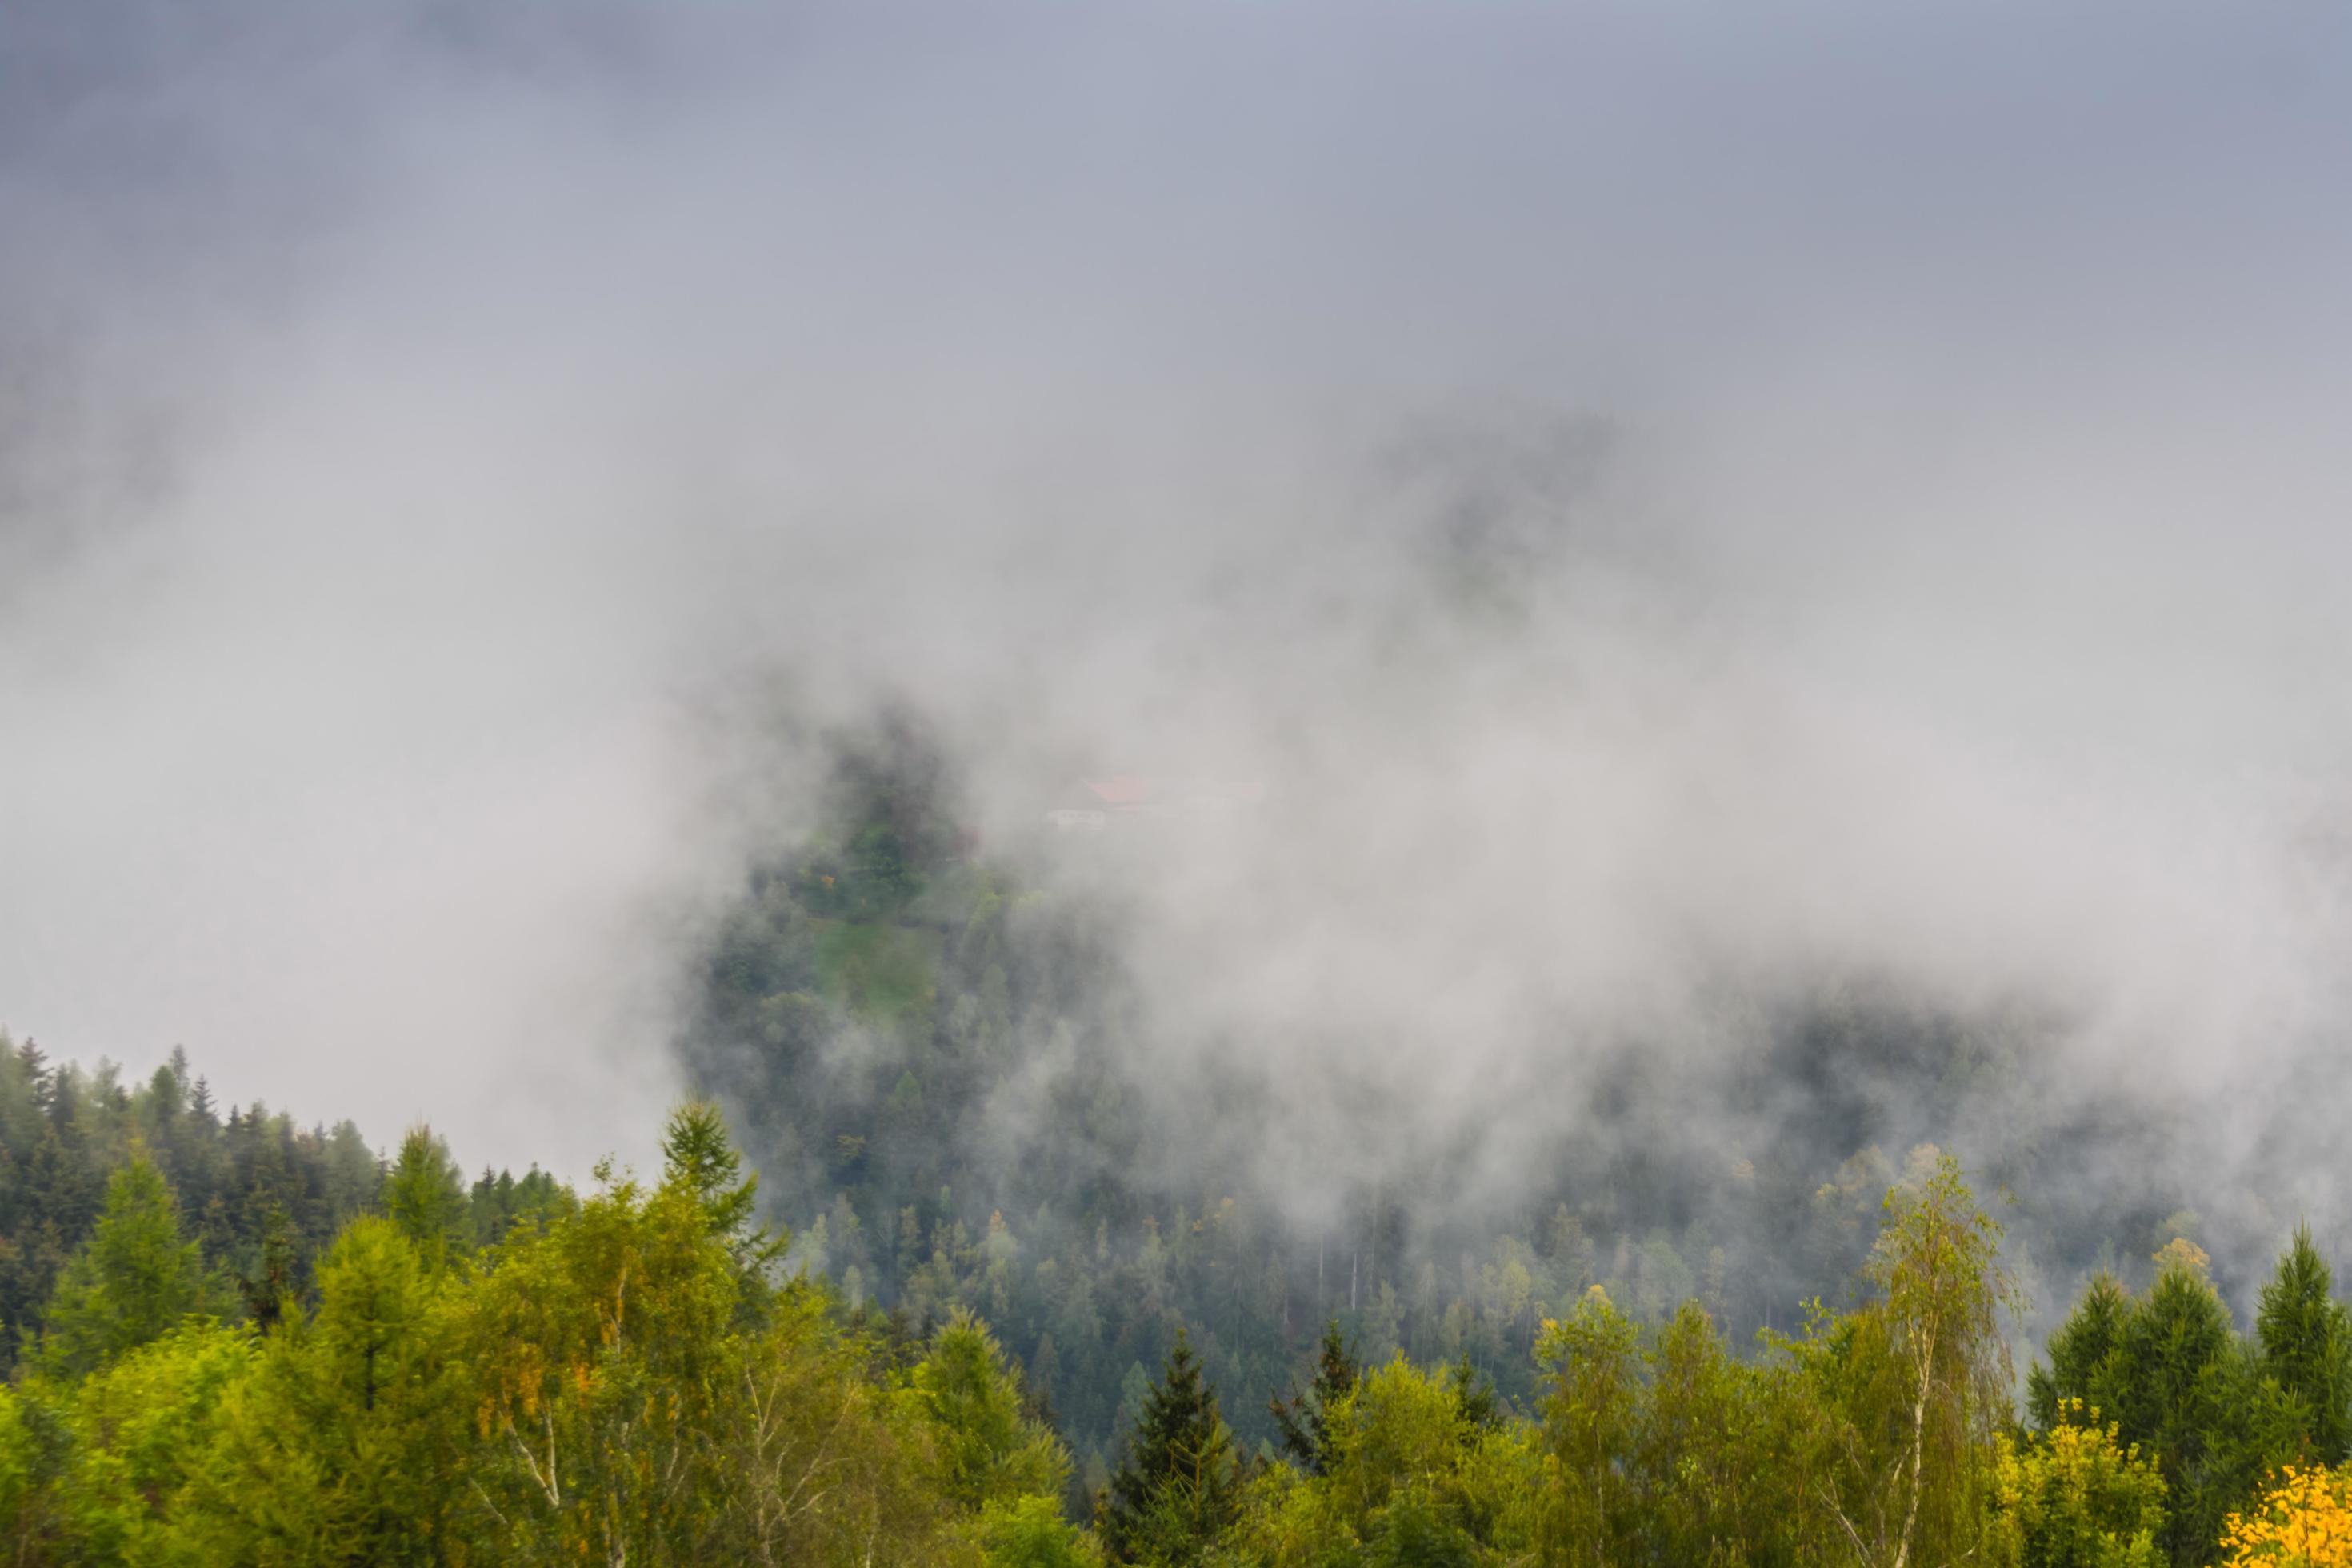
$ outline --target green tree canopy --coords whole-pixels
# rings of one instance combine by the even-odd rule
[[[106,1361],[159,1337],[205,1303],[204,1276],[196,1242],[183,1239],[176,1197],[143,1150],[136,1150],[109,1180],[104,1210],[89,1242],[68,1268],[48,1307],[43,1357],[50,1372],[79,1378]]]
[[[994,1336],[968,1311],[959,1311],[935,1334],[929,1352],[914,1370],[911,1380],[937,1429],[948,1489],[963,1506],[977,1509],[992,1503],[1010,1503],[1024,1495],[1057,1496],[1069,1474],[1067,1457],[1051,1428],[1025,1415],[1018,1375],[1006,1365]]]
[[[1328,1470],[1333,1456],[1328,1414],[1354,1391],[1361,1372],[1335,1319],[1328,1322],[1318,1348],[1315,1374],[1307,1389],[1269,1400],[1269,1411],[1275,1422],[1282,1451],[1302,1468],[1313,1474]]]
[[[2308,1226],[2299,1224],[2270,1281],[2262,1289],[2256,1329],[2262,1372],[2301,1405],[2310,1458],[2326,1465],[2341,1464],[2352,1449],[2352,1323],[2344,1306],[2332,1297],[2332,1273],[2314,1245]]]
[[[671,1113],[662,1142],[665,1184],[689,1194],[706,1214],[711,1230],[722,1238],[740,1269],[758,1274],[787,1249],[790,1237],[756,1225],[758,1173],[745,1171],[719,1106],[706,1100],[683,1104]]]
[[[421,1122],[407,1132],[386,1181],[383,1197],[385,1209],[401,1232],[414,1244],[427,1272],[436,1274],[467,1253],[472,1231],[466,1179],[444,1140]]]
[[[1185,1331],[1180,1328],[1160,1379],[1150,1387],[1120,1467],[1111,1479],[1107,1500],[1098,1511],[1098,1527],[1110,1554],[1119,1563],[1188,1565],[1197,1562],[1236,1515],[1235,1466],[1231,1437]]]

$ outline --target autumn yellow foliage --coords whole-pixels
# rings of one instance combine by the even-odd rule
[[[2120,1442],[2118,1428],[2079,1398],[2058,1402],[2058,1422],[2046,1433],[2021,1441],[2005,1433],[1996,1437],[1993,1505],[1988,1560],[2005,1568],[2065,1563],[2095,1564],[2098,1568],[2155,1568],[2162,1560],[2154,1537],[2164,1522],[2164,1484],[2152,1458]]]
[[[2231,1515],[2222,1536],[2223,1568],[2249,1568],[2252,1565],[2281,1565],[2284,1568],[2352,1568],[2352,1467],[2334,1469],[2289,1466],[2278,1474],[2255,1511]]]

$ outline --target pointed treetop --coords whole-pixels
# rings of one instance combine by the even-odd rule
[[[1220,1415],[1214,1391],[1205,1382],[1185,1331],[1180,1326],[1160,1379],[1147,1394],[1120,1468],[1114,1476],[1097,1515],[1105,1542],[1118,1561],[1191,1562],[1225,1529],[1237,1512],[1236,1468],[1231,1434]]]
[[[740,1267],[761,1268],[783,1253],[789,1238],[771,1235],[766,1227],[755,1226],[758,1173],[745,1172],[719,1105],[707,1100],[685,1103],[671,1113],[663,1139],[664,1184],[690,1193],[708,1215],[712,1230],[726,1237]]]
[[[128,1161],[109,1180],[105,1207],[89,1241],[67,1269],[47,1309],[43,1356],[54,1372],[73,1378],[164,1333],[204,1303],[204,1277],[196,1242],[182,1238],[177,1204],[169,1185],[141,1143],[134,1142]]]
[[[2352,1449],[2352,1315],[2332,1297],[2332,1272],[2314,1244],[2307,1224],[2298,1224],[2288,1247],[2261,1293],[2256,1336],[2262,1369],[2303,1406],[2305,1435],[2312,1458],[2330,1467],[2343,1462]]]
[[[466,1250],[471,1232],[468,1195],[463,1176],[445,1141],[421,1121],[408,1131],[385,1181],[383,1201],[387,1215],[415,1246],[427,1271],[436,1273]]]
[[[1336,1458],[1330,1413],[1355,1391],[1361,1370],[1335,1318],[1328,1322],[1320,1342],[1315,1376],[1307,1391],[1294,1390],[1288,1398],[1269,1398],[1268,1411],[1276,1422],[1281,1450],[1307,1474],[1327,1474]]]

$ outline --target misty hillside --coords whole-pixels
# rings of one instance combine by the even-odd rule
[[[2223,1248],[2219,1285],[2243,1298],[2268,1258],[2233,1258],[2200,1213],[2243,1200],[2220,1182],[2189,1179],[2193,1125],[2063,1096],[2046,1063],[2066,1021],[2023,1007],[1960,1011],[1871,976],[1717,1002],[1740,1032],[1693,1071],[1685,1040],[1631,1037],[1565,1067],[1538,1115],[1551,1132],[1498,1187],[1482,1163],[1483,1136],[1524,1137],[1527,1110],[1501,1105],[1455,1145],[1419,1138],[1413,1107],[1339,1061],[1315,1090],[1349,1112],[1289,1100],[1245,1049],[1221,1055],[1157,1036],[1122,961],[1132,837],[1192,832],[1181,816],[1068,823],[1055,784],[1040,784],[1036,823],[1001,845],[974,841],[948,758],[905,718],[841,738],[819,830],[767,856],[709,939],[696,1017],[678,1045],[693,1084],[724,1102],[766,1182],[767,1211],[795,1229],[794,1266],[829,1274],[849,1301],[882,1305],[918,1332],[961,1309],[982,1313],[1023,1363],[1090,1469],[1114,1453],[1141,1379],[1186,1326],[1245,1447],[1273,1440],[1265,1407],[1331,1319],[1375,1365],[1392,1353],[1470,1366],[1515,1401],[1535,1397],[1539,1330],[1598,1285],[1637,1322],[1654,1327],[1696,1299],[1734,1343],[1799,1322],[1807,1299],[1852,1300],[1888,1186],[1948,1147],[2002,1201],[2008,1262],[2029,1285],[2020,1363],[2095,1268],[2143,1286],[2175,1239]],[[1305,1194],[1288,1178],[1305,1167],[1372,1173]],[[2183,1171],[2182,1180],[2116,1184],[2101,1173]]]

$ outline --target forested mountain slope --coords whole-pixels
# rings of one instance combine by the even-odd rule
[[[2246,1220],[2244,1194],[2190,1188],[2190,1131],[2139,1104],[2062,1091],[2048,1045],[2064,1021],[2034,1005],[1959,1011],[1864,975],[1727,998],[1738,1032],[1732,1047],[1696,1053],[1674,1038],[1627,1038],[1548,1085],[1559,1136],[1530,1141],[1507,1184],[1484,1178],[1479,1140],[1415,1141],[1413,1110],[1344,1079],[1318,1090],[1361,1178],[1314,1207],[1268,1174],[1313,1162],[1331,1129],[1285,1121],[1253,1047],[1207,1053],[1169,1035],[1133,985],[1115,842],[1045,832],[974,849],[952,767],[919,725],[900,721],[840,742],[824,823],[761,864],[709,942],[696,1013],[678,1046],[692,1082],[727,1105],[797,1241],[794,1261],[919,1327],[966,1307],[988,1317],[1061,1420],[1088,1475],[1102,1478],[1152,1369],[1182,1325],[1250,1450],[1276,1438],[1265,1407],[1334,1318],[1370,1361],[1465,1362],[1514,1400],[1533,1397],[1541,1328],[1600,1285],[1633,1322],[1655,1327],[1693,1299],[1738,1343],[1759,1329],[1792,1330],[1806,1298],[1843,1300],[1876,1235],[1880,1194],[1953,1148],[2005,1199],[2011,1256],[2042,1324],[2102,1265],[2144,1284],[2152,1255],[2170,1240],[2210,1241],[2196,1209],[2237,1203],[2218,1279],[2241,1298],[2292,1214]]]

